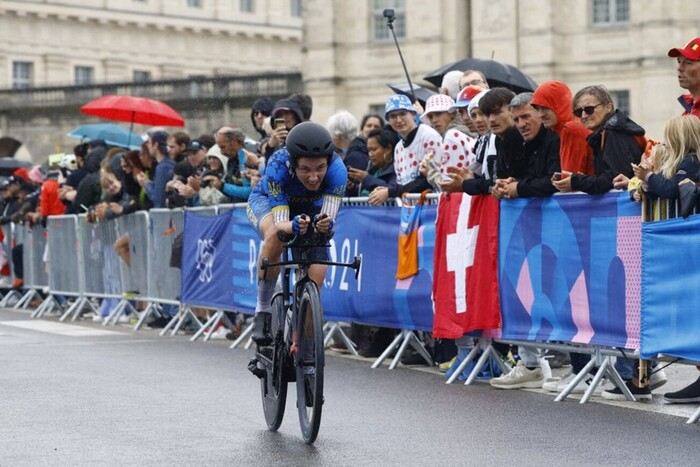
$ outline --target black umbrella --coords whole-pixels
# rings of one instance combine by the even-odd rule
[[[413,84],[413,90],[417,99],[423,107],[425,107],[425,103],[430,96],[431,96],[437,93],[425,87]],[[412,97],[409,84],[406,82],[403,83],[387,84],[388,87],[398,94],[402,94],[408,96],[410,100]]]
[[[443,76],[450,71],[459,70],[457,71],[476,70],[482,72],[489,83],[490,87],[506,87],[517,93],[534,91],[537,86],[535,81],[516,67],[512,65],[494,60],[490,60],[474,58],[467,58],[443,66],[423,78],[438,87],[441,85]]]

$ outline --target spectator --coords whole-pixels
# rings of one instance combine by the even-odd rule
[[[475,70],[465,70],[463,74],[459,81],[459,85],[460,89],[464,89],[468,86],[476,86],[481,88],[485,90],[490,89],[488,82],[485,76],[481,71]]]
[[[454,70],[446,73],[443,76],[439,90],[439,94],[448,96],[454,100],[456,99],[460,91],[460,81],[463,76],[463,72],[461,71]]]
[[[219,190],[212,186],[212,181],[223,181],[226,171],[226,166],[228,159],[222,154],[218,145],[214,145],[207,151],[207,170],[202,177],[200,185],[199,199],[201,205],[207,206],[228,203],[232,201],[227,197]]]
[[[352,168],[354,169],[363,170],[367,168],[369,163],[369,156],[367,152],[366,140],[359,134],[358,121],[352,114],[344,110],[341,110],[330,117],[325,125],[332,136],[334,145],[336,149],[341,155],[343,161],[348,169]],[[346,187],[345,196],[351,197],[358,196],[358,188],[354,181],[349,178]]]
[[[167,136],[167,143],[168,153],[171,159],[177,163],[186,160],[187,156],[187,151],[190,141],[190,137],[185,131],[177,131]]]
[[[442,155],[440,159],[434,157],[428,160],[424,160],[421,166],[421,172],[425,174],[429,182],[437,191],[441,191],[439,183],[441,176],[446,177],[447,167],[467,168],[473,149],[475,140],[457,129],[449,128],[457,113],[454,109],[455,102],[451,97],[440,94],[430,96],[426,103],[426,109],[421,119],[423,123],[428,124],[442,137]]]
[[[101,166],[102,161],[106,155],[106,146],[102,140],[93,140],[88,143],[88,153],[85,159],[84,167],[86,174],[80,182],[76,190],[76,193],[73,199],[73,206],[72,211],[78,213],[85,213],[92,206],[99,202],[101,196],[100,179],[99,171]]]
[[[700,117],[700,36],[688,42],[683,48],[673,48],[669,50],[668,56],[677,58],[677,69],[679,86],[684,89],[688,90],[689,94],[682,95],[678,99],[684,109],[684,114],[691,114]]]
[[[474,97],[485,89],[478,86],[473,86],[469,85],[461,90],[451,110],[457,111],[467,130],[461,129],[459,130],[473,138],[476,138],[480,135],[475,126],[475,122],[469,117],[468,108],[469,104]]]
[[[310,121],[313,109],[313,101],[310,95],[306,94],[295,93],[289,96],[290,100],[296,103],[301,111],[302,117],[302,121]]]
[[[385,105],[385,116],[394,131],[400,135],[401,139],[397,144],[394,153],[394,166],[397,178],[397,187],[377,187],[370,193],[368,202],[372,205],[381,205],[390,197],[395,197],[403,193],[417,193],[431,189],[431,185],[419,171],[420,164],[428,154],[439,159],[442,157],[441,138],[439,134],[427,125],[417,125],[415,121],[416,112],[407,96],[397,94],[389,98]]]
[[[251,109],[251,122],[254,128],[260,134],[260,141],[266,140],[268,136],[263,128],[263,124],[266,117],[270,117],[275,103],[269,97],[262,97],[254,102]]]
[[[396,187],[396,175],[394,170],[393,161],[394,149],[397,143],[397,138],[395,133],[389,128],[387,129],[375,129],[370,132],[367,139],[367,145],[370,161],[369,165],[366,171],[353,168],[348,168],[349,177],[357,182],[360,196],[366,196],[377,187],[381,186],[392,187]]]
[[[222,154],[228,158],[226,173],[225,177],[223,181],[212,177],[203,177],[203,181],[206,179],[210,181],[211,186],[218,189],[235,203],[247,201],[252,189],[249,181],[245,176],[245,169],[247,164],[252,164],[257,166],[258,160],[257,155],[249,151],[244,146],[246,137],[242,130],[228,127],[222,127],[216,134],[216,142],[219,147]]]
[[[374,114],[365,114],[361,121],[360,127],[360,131],[361,135],[365,138],[365,140],[369,137],[369,133],[373,130],[380,129],[384,128],[385,123],[382,117],[378,115]]]
[[[614,188],[613,181],[620,173],[629,179],[633,176],[632,164],[639,164],[646,142],[644,129],[614,108],[612,97],[602,85],[586,87],[578,91],[574,99],[574,114],[579,118],[586,129],[592,132],[587,138],[587,144],[592,148],[594,175],[587,175],[576,173],[559,181],[552,182],[560,192],[581,191],[591,194],[602,194]]]
[[[665,145],[663,150],[656,152],[661,157],[657,160],[658,170],[654,172],[649,161],[643,160],[638,164],[633,164],[634,175],[642,181],[642,189],[653,198],[678,199],[678,185],[681,180],[697,181],[700,170],[700,160],[698,156],[700,149],[700,120],[693,115],[687,114],[671,120],[667,123],[664,132]],[[649,378],[648,374],[641,378],[639,372],[639,360],[633,360],[631,365],[633,370],[632,378],[626,383],[627,387],[637,400],[652,400],[652,390],[666,382],[665,374],[660,376],[661,370],[657,370]],[[689,386],[678,391],[664,394],[664,399],[669,402],[695,402],[691,399],[700,400],[700,385],[697,381]],[[626,400],[625,396],[618,387],[611,390],[603,391],[602,397],[612,400]]]
[[[165,198],[166,184],[172,177],[175,164],[174,160],[169,155],[167,145],[168,132],[163,131],[155,131],[149,137],[147,148],[149,152],[157,164],[155,168],[153,180],[149,180],[145,173],[140,173],[136,175],[136,179],[145,190],[146,194],[152,203],[154,208],[161,208],[165,207]]]
[[[565,83],[558,81],[548,81],[539,86],[534,93],[531,105],[538,110],[543,125],[557,133],[560,139],[560,155],[562,171],[590,175],[594,173],[591,148],[586,142],[586,138],[590,133],[573,114],[571,92]]]
[[[293,99],[281,99],[275,103],[271,116],[271,125],[273,130],[268,141],[264,155],[267,159],[276,150],[284,146],[284,142],[288,133],[291,128],[304,121],[304,116],[300,107]],[[279,120],[282,125],[276,125],[275,120]]]
[[[535,197],[550,196],[555,192],[550,181],[552,175],[560,170],[559,161],[559,138],[555,133],[543,126],[538,114],[531,105],[532,93],[521,93],[514,97],[509,104],[515,126],[523,137],[526,156],[529,162],[526,175],[520,179],[511,178],[497,180],[494,189],[501,191],[502,198],[511,199],[519,197]],[[543,350],[527,346],[518,346],[518,353],[520,359],[510,372],[490,380],[491,386],[502,389],[533,388],[541,388],[545,380],[551,373],[545,360]]]

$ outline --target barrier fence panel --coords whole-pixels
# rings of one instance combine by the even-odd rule
[[[12,248],[13,244],[12,235],[12,223],[7,223],[1,227],[3,237],[2,244],[2,251],[0,251],[0,269],[2,269],[2,282],[7,282],[8,288],[15,280],[12,262]]]
[[[48,280],[48,275],[43,260],[43,255],[46,245],[46,229],[40,225],[36,225],[30,228],[29,224],[25,224],[21,227],[24,231],[23,254],[23,270],[24,287],[27,291],[14,308],[27,308],[33,299],[39,297],[38,292],[49,285]]]
[[[127,293],[131,295],[147,295],[148,267],[149,255],[148,257],[149,239],[148,232],[149,214],[144,211],[139,211],[128,215],[119,217],[116,220],[118,238],[123,238],[124,234],[128,237],[129,265],[123,260],[119,261],[122,293]]]
[[[180,268],[171,266],[171,260],[173,244],[176,238],[182,234],[184,226],[184,212],[179,209],[175,210],[165,209],[151,209],[149,213],[151,225],[149,229],[151,237],[150,242],[151,247],[148,252],[148,289],[147,294],[150,299],[161,302],[166,301],[175,303],[179,300],[180,292]]]

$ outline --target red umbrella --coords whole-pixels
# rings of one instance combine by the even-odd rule
[[[80,109],[82,113],[111,120],[128,122],[132,124],[137,123],[153,126],[173,126],[180,127],[184,126],[184,119],[168,105],[160,101],[147,98],[124,95],[108,95],[96,99],[84,105]]]

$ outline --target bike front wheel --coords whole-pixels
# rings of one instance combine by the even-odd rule
[[[263,355],[265,370],[265,374],[261,381],[261,388],[263,409],[267,426],[272,431],[276,431],[280,426],[284,416],[288,384],[285,375],[284,367],[288,359],[283,334],[286,315],[283,293],[276,293],[272,301],[271,332],[274,340],[272,345],[259,351]]]
[[[308,444],[313,443],[317,437],[320,425],[323,401],[323,384],[324,356],[323,333],[323,316],[318,289],[314,282],[310,281],[305,284],[298,302],[298,308],[296,328],[298,339],[297,354],[295,360],[296,367],[297,401],[300,425],[303,439]]]

